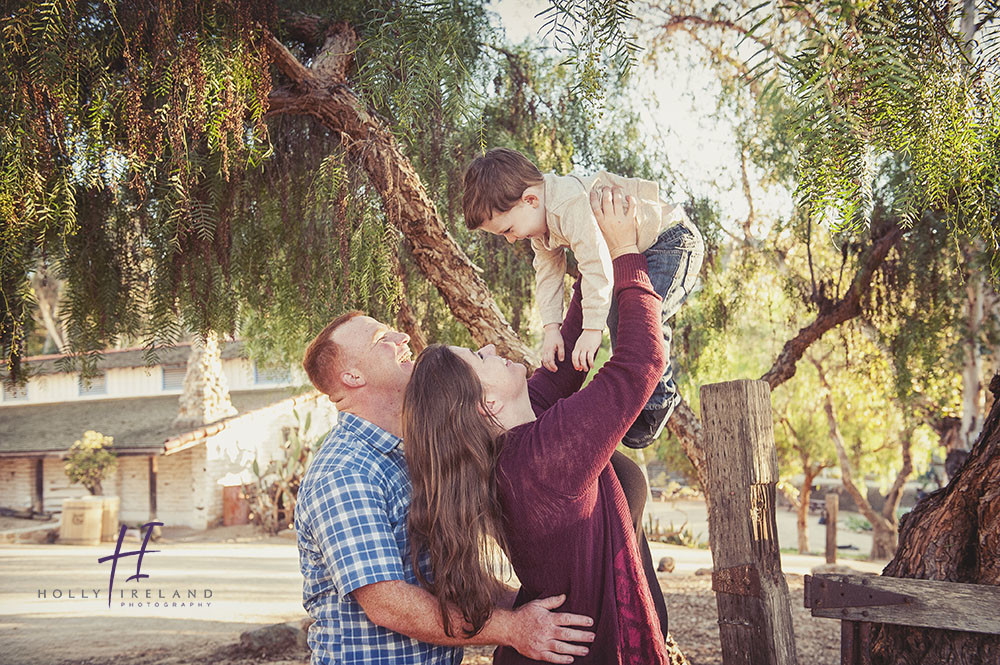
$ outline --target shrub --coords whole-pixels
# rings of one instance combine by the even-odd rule
[[[109,449],[113,442],[113,438],[94,431],[86,431],[83,435],[82,439],[75,442],[70,449],[65,466],[65,472],[71,482],[79,482],[93,495],[99,495],[102,491],[101,483],[117,466],[117,455]]]

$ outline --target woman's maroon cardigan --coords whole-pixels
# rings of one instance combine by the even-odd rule
[[[596,638],[587,657],[577,657],[575,663],[644,665],[667,663],[667,651],[636,546],[635,535],[625,496],[608,460],[647,400],[663,371],[666,360],[660,326],[661,301],[649,282],[645,257],[630,253],[614,260],[614,288],[619,304],[619,324],[615,352],[586,388],[580,389],[586,373],[573,370],[569,353],[581,332],[580,294],[577,288],[561,329],[567,356],[554,373],[540,368],[527,383],[536,420],[508,430],[497,472],[511,561],[521,584],[515,607],[535,599],[566,593],[567,601],[557,610],[592,616]],[[502,665],[533,662],[509,647],[499,647],[494,662]]]

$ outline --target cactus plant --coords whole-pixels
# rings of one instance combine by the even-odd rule
[[[299,486],[315,449],[322,440],[322,435],[317,436],[310,432],[311,412],[302,419],[297,411],[293,411],[296,426],[289,430],[285,441],[282,445],[283,455],[269,461],[263,469],[256,458],[250,467],[255,479],[252,484],[244,484],[244,490],[251,507],[251,519],[269,533],[276,533],[291,526]]]

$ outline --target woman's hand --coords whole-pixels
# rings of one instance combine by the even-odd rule
[[[591,206],[596,219],[610,251],[612,259],[627,253],[638,253],[637,243],[638,233],[637,204],[631,196],[626,197],[623,190],[619,187],[610,188],[596,187],[590,193]]]

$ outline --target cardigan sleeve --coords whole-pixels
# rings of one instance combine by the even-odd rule
[[[615,289],[620,307],[617,345],[612,356],[585,388],[556,402],[533,422],[520,426],[529,429],[518,435],[527,435],[531,440],[525,451],[527,464],[539,483],[566,496],[579,496],[591,486],[608,463],[617,445],[648,399],[664,369],[666,360],[660,329],[660,299],[650,284],[645,256],[630,253],[614,260]]]
[[[579,371],[573,367],[570,353],[582,331],[581,288],[579,279],[574,285],[572,299],[560,329],[565,348],[564,361],[556,360],[557,371],[553,372],[543,367],[536,370],[528,380],[529,397],[536,416],[551,407],[557,400],[570,395],[580,389],[588,371]]]

